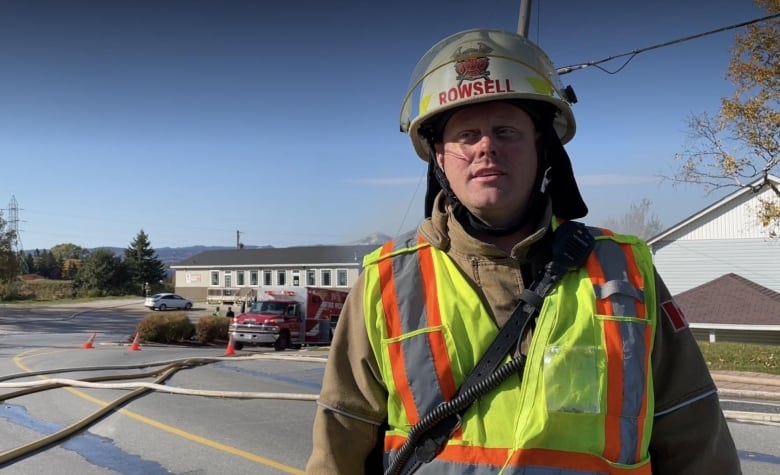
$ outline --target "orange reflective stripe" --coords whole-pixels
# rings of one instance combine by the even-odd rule
[[[381,290],[381,299],[387,327],[387,336],[392,339],[401,335],[400,318],[395,293],[395,283],[391,258],[379,259],[378,266],[378,271]],[[389,356],[392,363],[392,375],[395,386],[404,407],[407,416],[407,420],[414,424],[419,420],[419,416],[406,375],[403,374],[404,364],[404,357],[400,342],[395,341],[388,345]],[[382,248],[381,255],[385,256],[393,250],[393,241],[388,241]]]
[[[441,326],[442,322],[436,283],[436,275],[433,262],[431,247],[429,246],[418,250],[418,256],[420,264],[422,277],[424,283],[423,289],[429,328]],[[457,390],[452,371],[448,352],[443,332],[428,332],[428,338],[436,372],[443,398],[448,401],[453,398]],[[419,243],[424,242],[420,236]]]
[[[503,466],[506,462],[510,450],[506,448],[490,448],[452,444],[448,444],[444,448],[436,457],[436,461],[475,465],[493,465],[499,467]],[[386,452],[396,452],[401,449],[407,439],[403,437],[395,435],[387,435],[385,439],[384,447]]]
[[[508,448],[490,448],[450,444],[436,457],[436,462],[446,462],[468,466],[478,466],[489,465],[499,467],[547,467],[558,470],[553,473],[563,473],[568,470],[578,473],[616,474],[625,475],[651,475],[651,464],[648,462],[639,467],[628,468],[616,467],[603,458],[589,454],[537,448],[512,450]],[[397,452],[406,441],[404,437],[388,435],[385,439],[385,452]]]
[[[510,461],[511,466],[532,466],[555,467],[562,470],[583,471],[591,471],[596,473],[630,475],[651,475],[651,464],[647,463],[640,467],[632,468],[617,468],[604,459],[588,454],[542,449],[521,449],[512,454]]]
[[[385,322],[387,327],[387,334],[390,339],[401,334],[399,314],[395,298],[395,286],[392,263],[392,260],[387,258],[383,259],[381,257],[390,254],[393,248],[393,242],[389,241],[383,245],[378,264],[378,270],[381,292],[381,298],[384,312],[386,316],[392,318],[385,318]]]

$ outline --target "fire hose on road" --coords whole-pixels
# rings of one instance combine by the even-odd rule
[[[223,361],[232,361],[266,359],[282,359],[325,363],[323,358],[253,355],[244,357],[191,358],[134,365],[67,368],[21,373],[0,377],[0,388],[15,388],[21,390],[0,395],[0,401],[6,401],[18,397],[38,392],[67,386],[87,388],[112,389],[134,389],[131,392],[107,404],[91,414],[57,432],[27,444],[0,454],[0,467],[36,451],[52,445],[77,434],[130,401],[150,391],[166,392],[175,394],[208,397],[242,399],[265,399],[315,401],[319,395],[313,394],[222,391],[176,388],[160,384],[182,369]],[[62,373],[138,369],[161,366],[155,371],[131,374],[98,376],[84,379],[48,378],[40,381],[12,382],[6,381],[27,377]],[[154,382],[107,383],[99,381],[108,381],[151,378],[155,377]]]

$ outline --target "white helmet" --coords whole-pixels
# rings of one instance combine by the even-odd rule
[[[441,113],[468,104],[497,100],[523,99],[543,101],[551,104],[557,108],[554,126],[561,143],[566,143],[574,136],[576,127],[570,104],[576,102],[572,88],[564,88],[548,56],[536,45],[518,34],[499,30],[483,29],[473,29],[454,34],[438,42],[424,55],[415,68],[402,108],[400,120],[401,131],[409,133],[416,153],[427,162],[430,153],[428,140],[421,135],[420,125]]]

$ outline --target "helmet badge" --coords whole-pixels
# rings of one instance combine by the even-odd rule
[[[463,47],[459,47],[452,56],[456,61],[454,66],[457,74],[458,85],[462,84],[463,80],[472,81],[479,79],[488,79],[490,75],[490,71],[488,71],[489,61],[487,54],[491,52],[492,48],[480,42],[476,48],[473,47],[463,50]]]

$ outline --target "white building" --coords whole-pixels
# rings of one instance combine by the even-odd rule
[[[768,185],[755,192],[750,188],[741,188],[705,209],[647,241],[653,252],[656,266],[672,294],[675,295],[728,274],[733,273],[776,292],[780,292],[780,237],[770,238],[770,229],[760,223],[756,212],[762,199],[780,204],[780,199]],[[780,187],[780,179],[769,175],[769,181],[776,187]]]
[[[350,289],[362,270],[363,257],[380,246],[371,245],[317,246],[206,251],[170,266],[175,273],[175,292],[183,296],[198,301],[219,304],[231,304],[252,299],[260,286],[312,286],[316,287]]]

